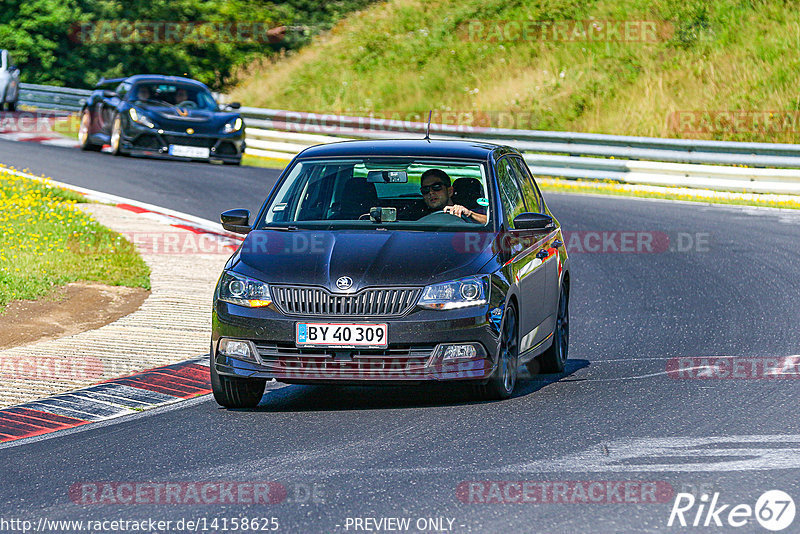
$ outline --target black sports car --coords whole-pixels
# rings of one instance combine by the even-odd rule
[[[224,228],[248,235],[226,266],[216,288],[212,318],[211,381],[215,399],[226,407],[254,407],[261,400],[267,378],[289,383],[410,383],[430,381],[459,381],[474,384],[483,398],[506,399],[514,390],[518,366],[525,363],[531,372],[562,372],[568,355],[569,262],[559,222],[552,216],[524,160],[514,148],[467,141],[345,141],[305,149],[288,165],[254,220],[244,209],[226,211],[221,217]]]
[[[109,144],[113,155],[125,154],[210,161],[239,164],[245,147],[244,122],[237,110],[240,106],[237,102],[221,108],[205,85],[187,78],[155,75],[138,75],[125,78],[102,80],[87,101],[82,111],[78,137],[82,150],[98,150]]]

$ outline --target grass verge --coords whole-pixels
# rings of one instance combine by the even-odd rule
[[[611,181],[595,181],[573,180],[553,178],[537,178],[537,183],[542,191],[547,192],[594,194],[687,201],[706,203],[738,205],[790,209],[800,209],[800,196],[726,192],[710,190],[623,184]]]
[[[57,286],[80,280],[101,282],[110,285],[150,288],[149,269],[130,242],[102,225],[76,207],[77,203],[85,202],[80,195],[51,185],[44,181],[33,180],[15,175],[0,166],[0,310],[13,300],[33,299],[47,295]]]

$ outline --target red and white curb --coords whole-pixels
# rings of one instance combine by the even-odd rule
[[[207,394],[211,392],[208,358],[204,357],[161,367],[114,379],[82,389],[14,406],[0,410],[0,443],[38,436],[124,416]]]
[[[28,133],[13,131],[4,131],[0,130],[0,139],[19,142],[27,142],[55,146],[73,148],[77,148],[79,145],[77,141],[73,139],[54,133]]]

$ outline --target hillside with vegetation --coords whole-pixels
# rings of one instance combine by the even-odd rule
[[[444,122],[456,122],[457,113],[471,113],[494,126],[654,136],[788,142],[798,142],[800,107],[800,13],[795,2],[768,0],[460,0],[387,0],[353,13],[294,54],[252,63],[241,74],[242,82],[230,94],[248,105],[282,109],[385,116],[424,116],[433,108]],[[590,39],[587,33],[610,22],[650,23],[654,29],[646,37]],[[541,21],[567,25],[569,35],[542,31]],[[522,38],[513,23],[530,23],[540,29]]]

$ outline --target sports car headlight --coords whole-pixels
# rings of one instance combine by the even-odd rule
[[[243,306],[252,307],[263,307],[268,306],[271,302],[271,296],[267,284],[257,280],[227,271],[222,274],[219,287],[219,300]]]
[[[425,287],[418,303],[420,307],[432,309],[452,309],[487,304],[489,292],[489,275],[481,275],[433,285]]]
[[[227,134],[235,132],[240,130],[243,126],[243,122],[241,118],[237,117],[232,123],[226,123],[223,128],[223,133]]]
[[[140,113],[134,108],[130,108],[129,111],[130,118],[135,122],[139,124],[143,125],[149,128],[154,128],[155,126],[153,122],[145,115]]]

